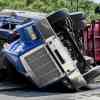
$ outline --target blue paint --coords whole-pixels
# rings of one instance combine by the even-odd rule
[[[23,74],[25,71],[24,67],[21,62],[20,60],[20,56],[27,52],[28,52],[33,49],[43,44],[44,44],[44,42],[39,31],[37,30],[35,26],[34,21],[32,22],[30,22],[22,25],[16,29],[16,32],[20,33],[20,37],[19,39],[15,41],[10,44],[9,48],[5,48],[3,51],[8,59],[9,61],[10,62],[14,65],[17,71]],[[33,33],[36,35],[36,39],[32,39],[32,38],[26,29],[28,28],[26,27],[32,27],[32,30],[34,32],[30,34],[34,34]]]

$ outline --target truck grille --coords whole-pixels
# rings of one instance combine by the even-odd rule
[[[28,65],[31,69],[34,76],[32,78],[37,85],[39,87],[43,87],[53,82],[58,80],[59,79],[63,76],[63,74],[60,69],[55,63],[56,63],[47,51],[46,48],[42,47],[40,48],[34,52],[33,52],[30,54],[24,57],[24,59]]]

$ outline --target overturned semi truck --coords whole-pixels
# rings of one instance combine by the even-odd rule
[[[71,17],[65,12],[63,11],[58,11],[38,21],[33,21],[25,24],[21,26],[17,27],[17,32],[20,33],[20,38],[12,43],[8,46],[3,49],[2,52],[3,53],[5,58],[4,63],[8,70],[10,69],[10,72],[13,72],[14,69],[19,73],[24,76],[28,79],[33,83],[35,83],[38,88],[43,88],[50,85],[60,81],[61,82],[67,86],[68,86],[68,83],[72,89],[76,89],[76,90],[82,87],[87,86],[89,82],[97,76],[100,75],[100,67],[98,66],[93,67],[87,64],[76,43],[73,38],[73,34],[74,34],[73,30]]]

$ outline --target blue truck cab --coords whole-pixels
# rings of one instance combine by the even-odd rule
[[[16,31],[17,32],[20,34],[20,38],[16,41],[10,44],[11,45],[7,48],[5,48],[6,57],[8,58],[10,62],[14,64],[16,66],[16,70],[21,73],[23,73],[25,70],[20,61],[20,56],[27,52],[33,48],[37,48],[36,47],[41,45],[42,43],[43,45],[43,40],[40,34],[34,25],[34,23],[32,22],[30,22],[28,23],[18,27]]]

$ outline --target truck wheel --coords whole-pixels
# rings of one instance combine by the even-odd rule
[[[2,52],[1,51],[0,49],[0,81],[4,81],[7,75],[6,74],[6,67],[4,63],[3,64],[4,58],[4,56]]]
[[[26,86],[28,85],[28,87],[32,85],[32,84],[25,76],[18,72],[17,72],[15,68],[16,68],[12,63],[11,64],[7,58],[5,58],[4,61],[5,66],[7,67],[6,70],[6,80],[16,82],[14,83]]]
[[[6,67],[6,76],[7,74],[6,79],[9,80],[15,79],[16,74],[16,70],[13,65],[13,63],[12,65],[6,57],[5,57],[3,61],[3,62]]]

